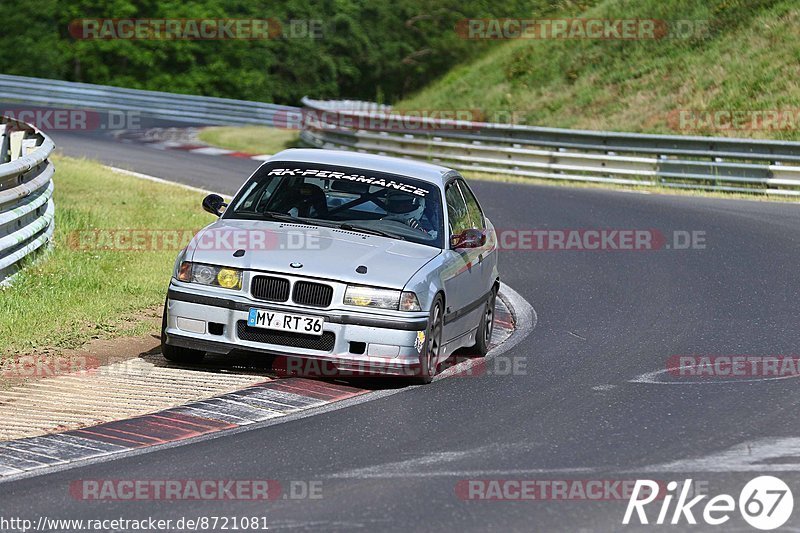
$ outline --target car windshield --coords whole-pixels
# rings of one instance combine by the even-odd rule
[[[443,235],[442,228],[443,219],[439,189],[435,185],[408,177],[361,169],[295,162],[276,162],[264,166],[251,178],[223,215],[226,219],[241,219],[297,221],[394,238],[441,248]]]

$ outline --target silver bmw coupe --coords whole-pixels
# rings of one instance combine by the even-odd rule
[[[204,199],[203,208],[219,218],[197,234],[177,258],[166,301],[162,330],[162,354],[169,360],[182,363],[198,362],[208,353],[252,352],[329,365],[341,372],[406,376],[420,383],[431,382],[440,364],[459,348],[472,347],[471,355],[487,354],[499,281],[496,234],[470,187],[457,171],[431,164],[381,156],[333,150],[293,149],[275,154],[254,172],[229,204],[213,193]]]

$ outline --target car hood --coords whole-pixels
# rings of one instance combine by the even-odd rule
[[[274,222],[221,219],[199,232],[188,246],[186,257],[194,262],[228,266],[248,270],[259,270],[285,273],[289,275],[315,277],[338,281],[401,289],[418,270],[441,252],[438,248],[384,237],[316,226]],[[367,268],[367,274],[356,273],[356,269],[362,266]],[[233,255],[238,250],[244,250],[244,255],[240,257]],[[290,265],[302,264],[298,269]]]

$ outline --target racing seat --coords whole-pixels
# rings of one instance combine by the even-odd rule
[[[313,184],[301,184],[288,190],[288,194],[280,199],[276,207],[278,211],[288,213],[293,209],[297,209],[296,217],[325,217],[328,213],[327,199],[325,194],[321,187]]]
[[[400,191],[390,191],[386,194],[384,202],[386,211],[391,214],[398,215],[407,214],[417,210],[420,206],[419,199],[412,194]]]

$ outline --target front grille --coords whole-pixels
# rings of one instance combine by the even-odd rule
[[[331,303],[333,292],[333,288],[327,285],[302,281],[295,282],[292,299],[296,304],[317,307],[328,307]]]
[[[305,349],[329,352],[333,349],[335,342],[335,333],[325,331],[321,336],[308,335],[291,332],[285,332],[249,327],[246,321],[238,321],[237,326],[237,332],[239,339],[247,341]]]
[[[288,279],[266,276],[257,276],[253,278],[251,286],[251,293],[255,299],[277,302],[285,302],[289,300],[290,286]]]

